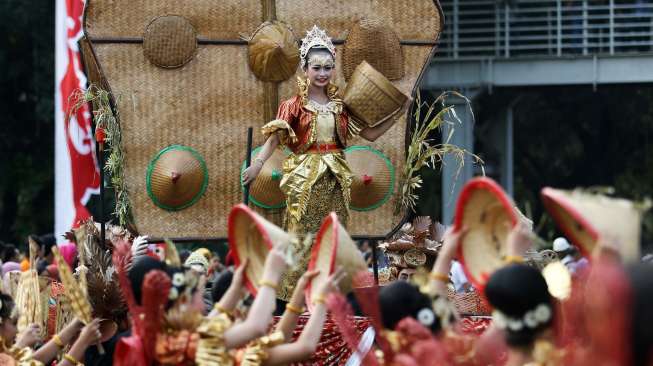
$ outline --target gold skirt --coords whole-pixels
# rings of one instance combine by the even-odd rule
[[[278,296],[281,300],[289,301],[295,286],[301,276],[307,269],[314,241],[310,240],[311,245],[303,245],[305,235],[309,235],[313,237],[319,229],[324,218],[331,212],[336,212],[341,223],[346,226],[349,216],[348,208],[345,203],[347,201],[344,196],[343,190],[337,178],[329,171],[320,178],[313,186],[306,207],[305,213],[296,225],[295,232],[300,238],[293,249],[296,254],[295,260],[296,260],[295,266],[287,271],[283,276]],[[287,229],[287,218],[284,224],[284,229]]]

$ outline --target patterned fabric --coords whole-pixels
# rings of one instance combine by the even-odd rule
[[[352,354],[351,350],[341,335],[337,326],[329,316],[327,316],[321,337],[316,348],[317,350],[310,360],[298,363],[293,363],[293,366],[326,365],[344,365]],[[371,324],[369,318],[363,317],[355,317],[351,324],[355,331],[360,337]],[[299,317],[297,325],[293,333],[292,342],[296,341],[299,337],[304,327],[308,321],[309,316],[303,315]],[[281,317],[275,317],[275,323],[279,321]]]
[[[349,216],[347,201],[345,198],[340,183],[333,174],[327,171],[311,188],[311,193],[306,203],[306,211],[300,222],[293,222],[291,217],[286,216],[285,226],[287,230],[302,233],[313,233],[317,232],[324,218],[331,212],[335,212],[341,221],[345,226]],[[304,240],[300,240],[292,244],[296,246],[292,249],[296,254],[296,265],[286,271],[282,278],[278,296],[282,300],[289,301],[295,285],[307,268],[310,257],[313,244],[306,246],[303,245]],[[339,199],[334,199],[334,197],[342,197]]]

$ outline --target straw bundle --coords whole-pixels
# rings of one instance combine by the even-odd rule
[[[16,301],[17,307],[20,311],[20,315],[17,326],[20,333],[31,324],[39,324],[43,333],[45,330],[45,319],[42,309],[41,296],[38,274],[35,268],[36,264],[38,246],[30,237],[29,242],[29,247],[30,269],[20,274],[20,278],[18,286],[16,290]]]

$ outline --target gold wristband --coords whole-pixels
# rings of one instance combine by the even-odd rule
[[[213,309],[221,313],[225,314],[229,316],[233,316],[233,310],[231,311],[228,310],[222,306],[218,303],[215,303]]]
[[[435,272],[431,272],[429,276],[430,276],[430,278],[434,280],[444,282],[446,285],[449,281],[449,276],[441,273]]]
[[[84,364],[80,362],[72,356],[69,354],[67,353],[63,355],[64,359],[65,359],[73,364],[77,366],[84,366]]]
[[[325,304],[325,297],[323,296],[319,296],[312,300],[313,305],[321,304]]]
[[[278,289],[278,285],[275,283],[271,281],[266,280],[263,280],[259,281],[259,286],[263,287],[264,286],[268,287],[276,291]]]
[[[303,313],[303,309],[299,307],[295,307],[289,303],[285,305],[286,310],[287,310],[297,315],[301,315]]]
[[[59,334],[54,334],[52,338],[53,342],[55,343],[57,347],[62,348],[66,347],[65,346],[65,344],[60,337]]]
[[[510,264],[517,263],[517,264],[524,263],[524,258],[521,256],[511,255],[507,255],[504,257],[504,261],[506,264]]]

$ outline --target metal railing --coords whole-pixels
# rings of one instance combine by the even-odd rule
[[[440,40],[440,50],[437,58],[473,58],[496,57],[500,58],[519,57],[556,57],[578,55],[641,53],[653,53],[653,0],[441,0],[446,19],[446,25]]]

